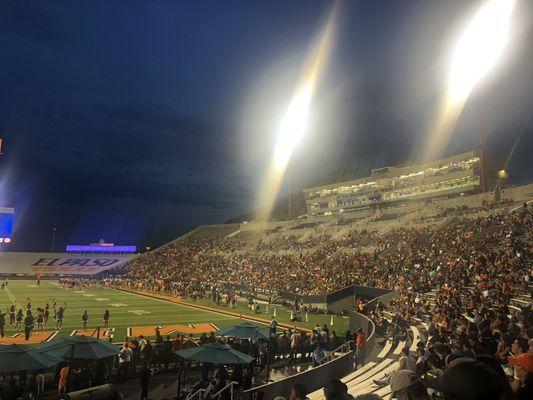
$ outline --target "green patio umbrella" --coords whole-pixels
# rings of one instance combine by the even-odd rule
[[[255,339],[269,339],[269,334],[267,330],[262,330],[257,326],[248,322],[244,322],[236,325],[232,327],[226,328],[219,331],[219,335],[225,336],[242,338]]]
[[[185,359],[208,363],[217,365],[240,364],[247,364],[255,360],[255,358],[232,348],[229,346],[218,343],[209,343],[204,345],[177,351],[174,353]]]
[[[106,341],[86,336],[70,336],[68,337],[62,338],[50,341],[38,347],[40,353],[46,355],[50,354],[54,356],[58,356],[64,359],[93,360],[97,360],[115,356],[115,355],[119,354],[119,349],[117,346]]]
[[[23,371],[32,371],[51,368],[61,362],[62,358],[52,355],[41,354],[37,349],[24,345],[13,344],[8,346],[0,346],[0,373],[16,372]]]

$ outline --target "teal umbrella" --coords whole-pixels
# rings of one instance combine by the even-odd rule
[[[234,349],[229,346],[218,343],[209,343],[204,345],[174,352],[176,354],[185,359],[214,364],[216,365],[239,364],[247,364],[255,360],[255,358]]]
[[[219,335],[225,336],[241,338],[256,339],[269,339],[269,334],[267,330],[262,330],[257,326],[250,323],[245,322],[236,325],[232,327],[226,328],[219,331]]]
[[[44,369],[48,369],[58,364],[62,359],[58,356],[41,354],[37,349],[24,345],[13,344],[8,346],[0,346],[0,373],[16,372],[23,371],[32,371]]]
[[[106,341],[86,336],[70,336],[64,338],[53,340],[38,347],[39,351],[43,354],[47,355],[49,354],[60,357],[64,359],[93,360],[97,360],[112,357],[119,354],[119,349],[117,346]]]

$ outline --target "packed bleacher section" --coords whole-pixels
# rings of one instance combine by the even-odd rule
[[[533,379],[533,332],[532,297],[533,210],[530,204],[503,203],[496,207],[426,206],[421,214],[413,207],[363,212],[347,221],[339,218],[307,223],[298,222],[269,226],[263,230],[243,229],[237,225],[201,229],[132,260],[125,275],[105,278],[104,285],[121,289],[155,292],[196,300],[199,296],[211,299],[215,308],[225,305],[230,309],[246,295],[254,306],[254,293],[261,289],[272,294],[288,292],[301,296],[326,294],[353,285],[393,289],[398,294],[391,302],[356,300],[354,308],[374,322],[377,346],[367,349],[363,329],[337,333],[326,325],[316,327],[309,333],[279,327],[268,340],[244,340],[202,335],[198,338],[164,336],[155,331],[154,339],[136,336],[126,338],[115,365],[108,368],[103,382],[142,379],[146,364],[156,373],[163,374],[179,365],[181,370],[194,370],[207,389],[224,388],[231,381],[237,381],[239,389],[254,388],[273,366],[289,369],[303,363],[304,367],[322,365],[350,348],[354,350],[357,368],[339,380],[332,380],[326,387],[311,392],[297,385],[292,389],[310,399],[346,400],[370,394],[386,399],[391,393],[424,399],[428,390],[449,399],[475,399],[474,393],[484,393],[481,398],[512,399],[512,389],[519,398],[530,398]],[[225,343],[257,360],[249,368],[217,367],[214,377],[205,380],[203,366],[195,369],[174,354],[176,350],[211,342]],[[65,288],[96,284],[92,281],[62,279],[59,283]],[[465,393],[464,385],[468,386],[472,396]],[[338,346],[347,341],[341,351]],[[295,310],[302,305],[295,302]]]
[[[433,225],[392,229],[382,234],[365,230],[349,232],[346,236],[335,238],[330,234],[324,233],[298,240],[295,236],[285,237],[282,233],[268,242],[261,240],[252,246],[238,236],[230,238],[202,239],[188,239],[173,242],[159,251],[141,256],[131,264],[130,276],[144,280],[147,285],[157,284],[165,286],[177,283],[191,286],[221,284],[229,284],[291,292],[302,295],[329,293],[352,284],[398,289],[403,293],[413,293],[412,288],[419,292],[429,290],[436,285],[450,284],[459,280],[468,286],[496,279],[501,284],[512,285],[522,280],[526,264],[525,257],[512,257],[507,253],[512,249],[522,253],[527,252],[520,234],[526,235],[530,222],[529,213],[524,216],[518,212],[510,214],[502,211],[488,216],[460,218],[443,228],[436,229]],[[504,265],[509,272],[502,276],[493,262]],[[501,251],[504,261],[497,259],[496,251]],[[367,243],[374,251],[364,251]],[[151,273],[154,269],[158,271],[157,278]],[[287,281],[286,276],[294,278]]]
[[[378,304],[375,309],[358,308],[374,320],[380,333],[391,342],[387,367],[376,370],[371,367],[333,389],[337,392],[346,389],[346,396],[356,395],[370,391],[387,396],[392,390],[389,384],[398,370],[411,370],[417,380],[421,378],[426,386],[431,386],[430,377],[443,373],[456,358],[487,359],[496,366],[496,371],[507,365],[509,357],[531,352],[532,325],[531,290],[533,239],[533,211],[526,203],[520,207],[505,207],[477,212],[467,209],[449,209],[450,217],[444,219],[424,218],[417,223],[384,225],[383,218],[368,218],[363,228],[343,227],[343,235],[338,234],[340,224],[315,227],[299,237],[292,231],[284,230],[260,236],[247,233],[207,239],[189,238],[173,242],[159,251],[145,255],[132,263],[130,272],[123,284],[187,296],[190,288],[203,288],[226,284],[293,292],[301,295],[324,294],[353,284],[394,289],[400,297],[388,305]],[[516,368],[523,380],[531,376]],[[154,267],[158,272],[158,278],[151,277]],[[311,398],[324,398],[323,392]]]

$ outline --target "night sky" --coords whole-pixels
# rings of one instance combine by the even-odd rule
[[[48,251],[52,226],[57,225],[56,250],[63,250],[66,243],[86,244],[103,238],[118,244],[159,245],[202,223],[220,223],[254,208],[254,196],[272,150],[277,127],[289,101],[303,63],[335,3],[328,1],[137,1],[133,0],[43,1],[4,0],[0,2],[0,136],[4,137],[4,155],[0,160],[0,205],[16,207],[16,231],[10,251]],[[419,151],[445,85],[452,47],[465,23],[481,3],[462,0],[364,1],[339,1],[331,55],[313,101],[308,130],[290,165],[295,189],[299,189],[339,169],[362,170],[423,158]],[[481,118],[487,134],[488,151],[506,158],[517,142],[508,170],[513,185],[533,181],[533,31],[533,7],[526,1],[518,0],[510,41],[497,67],[477,86],[467,104],[446,152],[452,154],[477,148]]]

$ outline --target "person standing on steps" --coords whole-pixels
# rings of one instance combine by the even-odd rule
[[[365,356],[366,338],[361,328],[359,328],[356,334],[356,366],[360,363],[362,365],[364,365],[365,360]]]

